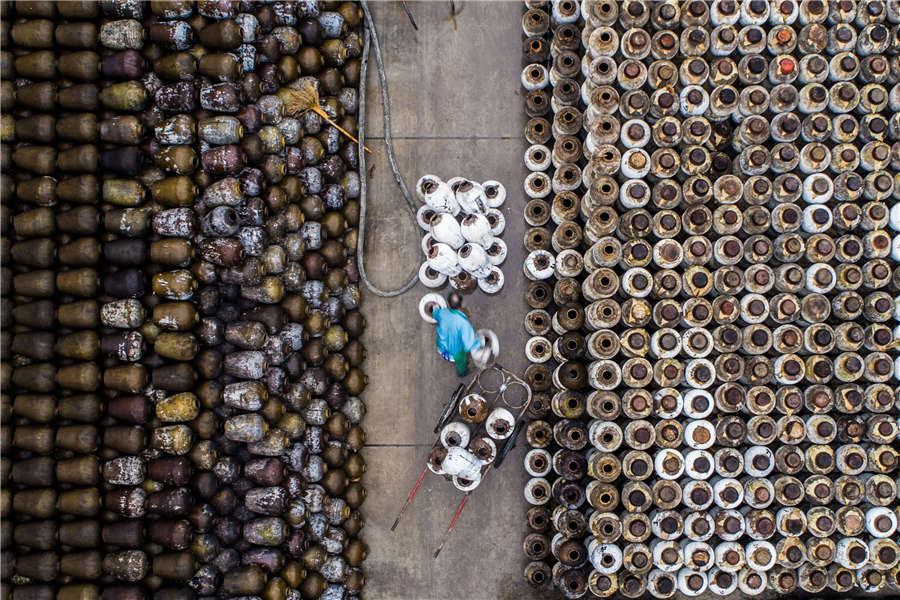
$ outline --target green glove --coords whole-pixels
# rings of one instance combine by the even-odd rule
[[[461,351],[453,356],[454,363],[456,367],[459,376],[465,375],[467,368],[467,352]]]

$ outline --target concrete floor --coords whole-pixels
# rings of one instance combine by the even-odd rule
[[[368,471],[364,480],[369,495],[363,508],[367,523],[363,536],[371,551],[365,565],[368,578],[364,594],[367,600],[425,600],[454,597],[503,600],[541,598],[521,578],[525,562],[520,543],[524,537],[524,438],[499,470],[494,470],[471,498],[438,560],[431,557],[462,496],[450,483],[429,473],[397,530],[391,534],[390,526],[421,471],[434,437],[431,431],[446,399],[459,381],[452,366],[441,359],[434,347],[434,329],[419,318],[416,304],[427,289],[419,285],[399,298],[383,299],[364,293],[364,311],[369,325],[363,340],[369,350],[366,368],[371,383],[365,392]],[[503,209],[508,223],[503,237],[509,248],[503,292],[490,297],[477,290],[465,300],[476,327],[492,327],[501,338],[501,364],[521,373],[525,368],[523,317],[526,311],[521,270],[523,251],[524,116],[519,85],[522,2],[457,2],[456,30],[449,16],[449,2],[410,2],[419,30],[413,31],[398,1],[371,4],[384,56],[391,97],[392,131],[399,167],[411,190],[420,176],[429,172],[445,179],[459,174],[480,181],[496,178],[506,186],[509,196]],[[422,232],[408,215],[383,151],[383,125],[375,72],[367,89],[371,154],[367,246],[369,275],[383,288],[402,283],[423,259],[419,247]]]

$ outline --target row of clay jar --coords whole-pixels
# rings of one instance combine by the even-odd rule
[[[323,219],[328,198],[302,194],[306,187],[299,179],[259,199],[271,178],[281,183],[287,154],[283,134],[271,132],[244,140],[242,129],[261,130],[261,112],[256,103],[248,110],[228,99],[258,98],[268,84],[271,92],[283,78],[298,75],[290,43],[265,46],[274,28],[289,33],[292,25],[302,25],[311,44],[322,45],[323,32],[336,26],[337,60],[345,60],[360,39],[350,28],[360,23],[356,6],[320,7],[315,3],[295,14],[295,6],[249,4],[239,13],[235,4],[174,3],[151,6],[110,3],[108,10],[129,18],[129,27],[143,19],[154,42],[145,46],[139,35],[105,59],[104,65],[118,59],[129,66],[130,81],[103,89],[112,100],[105,107],[119,109],[127,115],[92,120],[103,142],[141,144],[139,154],[111,148],[100,154],[105,167],[116,177],[99,182],[94,176],[78,176],[75,182],[52,180],[43,166],[33,171],[43,178],[18,184],[20,197],[30,193],[41,210],[14,215],[15,233],[41,237],[40,244],[29,244],[43,252],[31,253],[18,245],[12,282],[13,312],[21,323],[55,330],[55,316],[61,327],[103,327],[100,350],[115,358],[101,363],[104,386],[134,395],[91,404],[88,396],[61,397],[58,411],[44,402],[34,409],[45,422],[61,418],[78,420],[70,406],[95,407],[130,423],[144,423],[151,429],[150,453],[146,453],[140,425],[125,427],[101,422],[105,451],[112,460],[102,470],[109,489],[106,507],[133,518],[151,519],[153,533],[167,525],[172,538],[160,541],[161,535],[151,539],[166,550],[183,551],[196,542],[193,553],[160,551],[142,536],[140,527],[126,542],[103,542],[135,549],[109,557],[110,568],[126,574],[119,578],[142,583],[155,593],[194,594],[217,588],[265,590],[283,597],[293,589],[325,590],[329,584],[337,589],[350,576],[347,559],[358,565],[365,551],[339,528],[330,535],[322,512],[328,495],[316,482],[324,478],[323,445],[333,446],[328,463],[346,469],[357,480],[363,467],[354,453],[363,442],[358,426],[345,443],[313,425],[330,424],[331,435],[340,440],[350,433],[350,422],[358,423],[363,405],[350,395],[362,390],[364,376],[356,367],[365,355],[359,342],[349,343],[341,322],[357,337],[364,323],[356,310],[358,291],[346,279],[353,276],[352,263],[345,265],[343,241],[352,250],[353,232],[339,212]],[[59,368],[50,363],[26,364],[47,352],[46,334],[40,344],[29,344],[27,335],[9,344],[29,359],[8,375],[14,384],[28,391],[56,391],[55,382],[62,388],[93,392],[100,377],[93,363],[66,364],[72,358],[96,358],[91,331],[66,336],[56,344],[55,353],[64,359]],[[280,547],[287,536],[269,538],[270,527],[288,527],[276,515],[287,511],[284,489],[246,488],[246,482],[278,484],[284,480],[280,459],[264,463],[264,475],[258,460],[242,469],[246,477],[237,488],[218,489],[250,458],[233,446],[239,441],[252,444],[250,454],[279,457],[288,454],[286,428],[295,438],[309,437],[294,449],[292,463],[298,471],[310,463],[305,479],[296,476],[291,497],[310,494],[306,505],[293,506],[293,527],[304,526],[308,507],[310,533],[294,533],[289,555],[298,559],[311,546],[311,572],[296,560],[287,565]],[[258,260],[245,266],[244,253],[258,255],[271,246],[265,237],[299,230],[306,212],[327,226],[316,222],[304,232],[316,250],[328,244],[328,261],[311,254],[288,280],[294,293],[288,296],[281,288],[281,278],[260,279],[264,273]],[[283,55],[277,70],[267,61],[244,75],[241,87],[214,83],[229,77],[202,67],[203,57],[211,56],[201,46],[157,34],[162,28],[170,32],[199,32],[202,43],[218,50],[237,49],[240,41]],[[289,395],[283,390],[291,373],[295,381],[305,374],[308,388],[322,395],[333,377],[328,399],[345,412],[331,419],[323,401],[312,400],[300,383],[293,383],[298,414],[287,413],[277,397],[267,404],[267,418],[284,426],[270,429],[257,412],[234,414],[233,406],[249,411],[272,393]],[[19,265],[55,267],[51,235],[62,232],[59,260],[65,265],[96,265],[100,253],[110,263],[121,267],[101,277],[92,268],[56,274],[52,268],[20,273]],[[87,297],[98,293],[102,281],[101,303],[87,299],[70,307],[65,297],[59,311],[50,299],[18,306],[23,298],[57,297],[58,293]],[[314,59],[307,68],[312,73],[320,71],[320,82],[335,89],[345,75],[333,68],[324,72]],[[310,139],[309,158],[295,149],[295,170],[314,162],[323,143]],[[55,561],[29,554],[19,563],[27,570],[39,557],[46,566],[37,582],[51,579]],[[259,303],[273,303],[288,297],[285,309],[254,314],[254,319],[242,318]],[[179,52],[169,65],[154,59],[153,70],[147,70],[158,45]],[[236,238],[241,244],[222,243],[237,218],[250,233]],[[338,303],[328,303],[331,316],[305,308],[308,297],[315,309],[327,302],[323,279]],[[266,265],[274,274],[285,260],[283,247],[275,246]],[[148,480],[145,460],[169,454],[171,474],[153,462]],[[70,19],[74,4],[54,13],[54,4],[37,17]],[[343,493],[349,483],[347,474],[335,469],[333,493]],[[98,245],[93,236],[101,223],[109,232],[123,235]],[[24,145],[17,147],[19,163],[27,163],[29,156],[49,154]],[[336,538],[328,547],[336,555],[323,567],[327,554],[311,541]],[[349,518],[348,503],[330,509],[338,525]],[[67,204],[57,207],[56,189],[70,190],[63,201],[85,203],[70,210]],[[266,354],[257,345],[262,322],[269,326]],[[295,261],[303,257],[304,239],[291,240]],[[176,593],[165,587],[166,583],[191,580],[193,590],[181,586]],[[77,141],[90,141],[90,113]],[[303,130],[295,118],[285,125],[298,139]],[[342,190],[333,190],[333,208],[344,208]],[[307,336],[315,338],[302,358],[297,353]],[[321,369],[328,352],[347,349]],[[351,532],[357,532],[362,520],[357,516],[347,522]],[[352,104],[355,88],[337,88]],[[363,500],[357,483],[351,494],[355,506]],[[43,595],[55,593],[45,586],[24,589]],[[236,561],[250,565],[227,578]],[[268,361],[290,364],[291,370],[268,367]],[[33,437],[25,426],[19,437],[21,445]],[[317,460],[307,461],[306,446],[313,446]],[[44,100],[55,95],[55,87],[45,85]],[[352,578],[351,589],[362,585],[359,571]],[[203,209],[200,201],[216,196],[217,202]],[[25,495],[13,507],[28,511]],[[242,502],[239,518],[225,518]],[[248,381],[268,377],[271,387]],[[69,235],[82,235],[75,247],[69,244]],[[338,180],[347,169],[335,162]],[[336,323],[335,330],[324,337],[328,323]],[[215,570],[198,566],[218,560]],[[156,168],[143,169],[151,155]],[[153,277],[149,296],[144,277]],[[199,73],[199,106],[194,77]],[[15,406],[33,405],[24,397]],[[120,328],[120,333],[108,334],[105,328]],[[97,110],[88,103],[77,110]],[[90,205],[102,197],[99,210]],[[326,278],[328,266],[339,266]],[[65,171],[73,170],[67,163],[58,165]],[[216,520],[217,534],[208,533]],[[119,451],[132,454],[113,459]],[[126,592],[141,594],[141,586]],[[317,172],[304,173],[315,181]]]

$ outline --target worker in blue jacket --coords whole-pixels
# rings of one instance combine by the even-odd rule
[[[433,318],[437,321],[437,334],[436,345],[438,350],[444,359],[455,364],[459,376],[465,375],[467,368],[467,356],[469,352],[481,348],[482,344],[467,316],[461,311],[462,305],[462,296],[454,291],[448,298],[448,308],[435,307],[432,313]]]

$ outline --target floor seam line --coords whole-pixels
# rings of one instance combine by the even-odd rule
[[[363,447],[428,447],[434,444],[428,443],[389,443],[379,444],[375,443],[371,444],[367,443]]]
[[[525,136],[400,136],[392,135],[392,140],[525,140]],[[384,136],[366,136],[367,141],[384,141]]]

